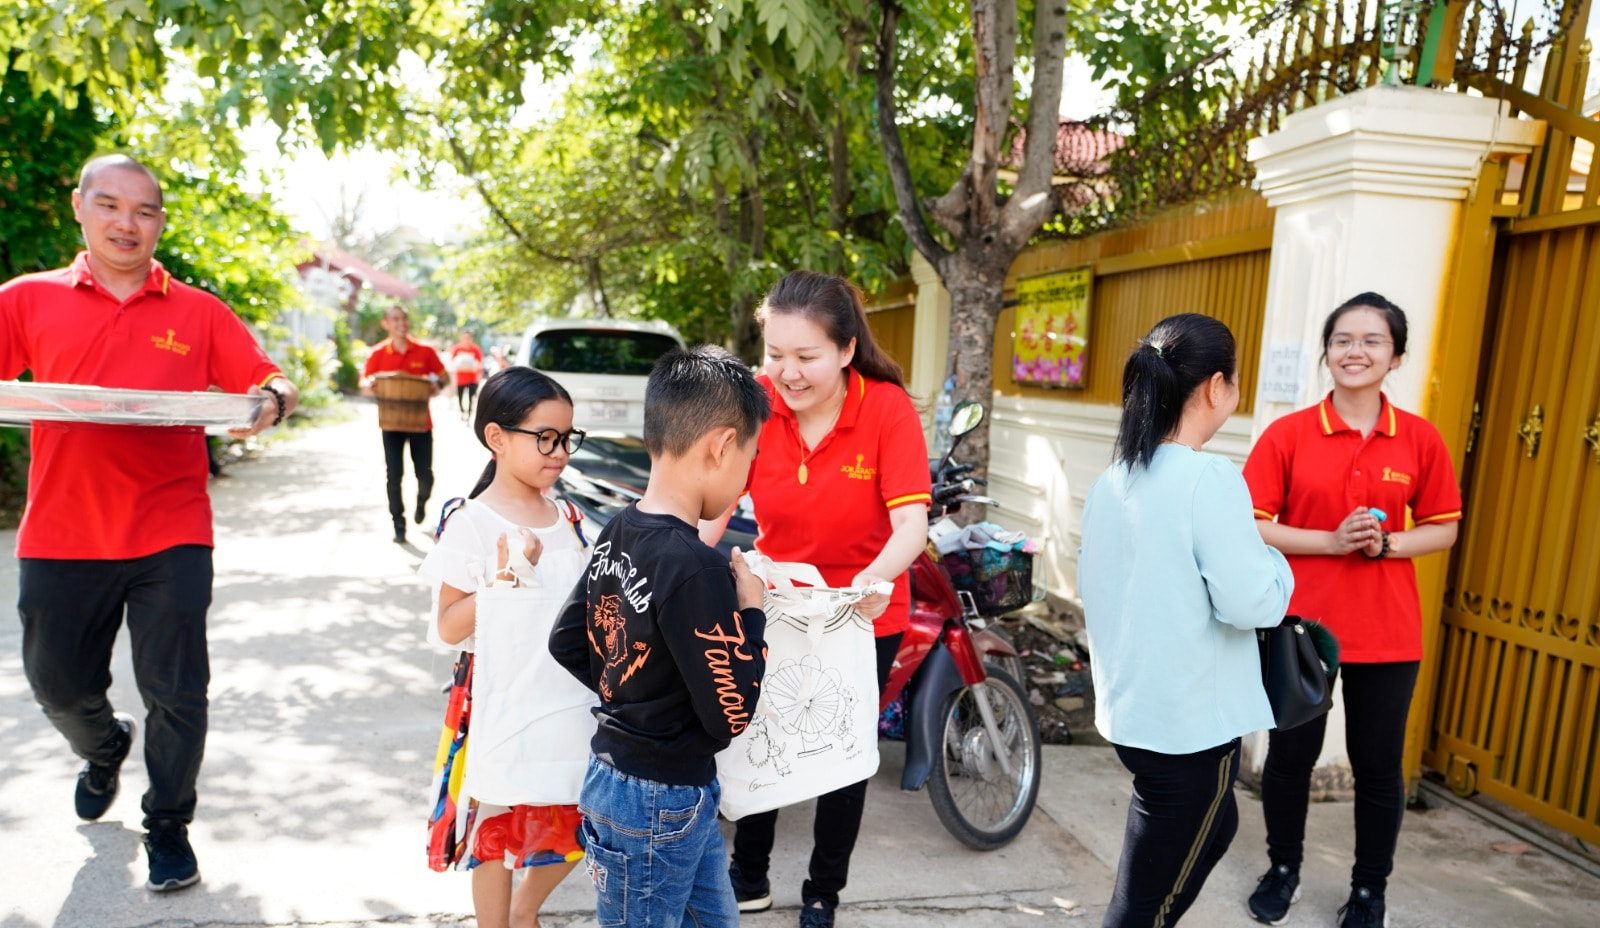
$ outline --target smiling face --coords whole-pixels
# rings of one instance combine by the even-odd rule
[[[557,442],[549,454],[539,451],[540,437],[522,432],[507,432],[497,424],[491,423],[485,427],[484,437],[495,457],[497,473],[507,474],[526,486],[544,492],[554,485],[571,457],[564,444]],[[558,398],[539,402],[519,424],[518,428],[532,432],[551,431],[565,434],[573,428],[573,408],[571,404]]]
[[[778,388],[779,393],[791,410],[797,414],[830,409],[848,384],[846,372],[854,356],[855,340],[842,348],[833,342],[823,328],[799,312],[773,312],[763,327],[766,356],[764,372]]]
[[[407,340],[409,335],[409,319],[408,314],[398,307],[391,307],[382,317],[381,326],[388,334],[398,342],[403,342]]]
[[[147,275],[156,245],[163,230],[166,216],[159,187],[149,175],[138,168],[110,166],[93,172],[79,190],[73,191],[72,200],[75,217],[81,227],[91,261],[98,269],[120,276]]]
[[[1400,358],[1395,351],[1394,335],[1384,315],[1375,309],[1358,307],[1346,311],[1335,320],[1325,346],[1325,359],[1337,387],[1347,390],[1362,390],[1381,385],[1386,375],[1399,366]]]

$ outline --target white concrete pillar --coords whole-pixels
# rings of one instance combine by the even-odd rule
[[[910,392],[927,409],[924,418],[925,433],[931,442],[933,407],[946,375],[950,322],[950,298],[935,268],[918,252],[912,251],[911,272],[916,288],[912,367],[908,373]]]
[[[1543,123],[1510,117],[1507,105],[1496,100],[1422,88],[1380,86],[1363,90],[1288,116],[1278,131],[1250,141],[1248,156],[1257,169],[1256,186],[1276,210],[1253,435],[1284,414],[1316,403],[1333,385],[1321,361],[1321,328],[1328,313],[1347,299],[1366,290],[1382,294],[1405,310],[1409,325],[1408,353],[1400,369],[1389,376],[1385,391],[1400,408],[1424,410],[1435,345],[1464,204],[1486,158],[1528,153],[1542,135]],[[1348,786],[1342,708],[1337,705],[1330,719],[1318,779],[1330,788]],[[1266,751],[1263,735],[1246,754],[1246,765],[1258,770]]]

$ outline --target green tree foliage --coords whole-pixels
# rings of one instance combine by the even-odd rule
[[[82,241],[67,196],[76,183],[75,169],[96,152],[106,128],[82,98],[69,108],[50,94],[35,96],[23,74],[13,71],[0,78],[0,134],[8,140],[0,149],[0,281],[24,273],[60,266],[70,260]]]

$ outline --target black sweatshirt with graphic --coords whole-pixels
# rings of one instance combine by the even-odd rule
[[[632,504],[605,526],[591,550],[591,561],[559,615],[548,645],[555,660],[600,696],[599,727],[591,743],[594,754],[625,774],[666,784],[704,786],[715,778],[714,756],[751,722],[765,668],[764,613],[758,608],[740,610],[728,560],[700,540],[696,528],[673,516],[644,513]]]

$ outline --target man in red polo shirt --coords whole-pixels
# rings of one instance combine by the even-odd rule
[[[444,365],[434,348],[409,338],[409,315],[403,307],[394,305],[385,312],[381,325],[391,336],[374,347],[364,366],[362,388],[370,394],[375,377],[385,373],[401,373],[430,380],[435,395],[443,385]],[[425,506],[433,486],[431,414],[427,421],[428,431],[416,432],[381,430],[386,466],[387,495],[394,533],[393,539],[398,545],[406,542],[404,501],[401,490],[405,447],[409,444],[413,469],[419,486],[414,518],[419,525],[425,520]]]
[[[129,629],[135,678],[147,710],[144,753],[150,784],[142,802],[150,890],[180,889],[200,880],[196,858],[187,838],[207,727],[208,660],[204,619],[211,600],[213,537],[204,431],[199,428],[37,422],[32,429],[28,500],[17,543],[24,672],[43,711],[85,763],[76,783],[75,810],[86,821],[101,818],[118,793],[120,767],[134,743],[135,719],[114,711],[107,698],[113,644],[124,619]],[[296,406],[298,395],[240,320],[219,299],[176,280],[152,256],[166,219],[159,182],[147,168],[124,155],[92,159],[83,169],[71,201],[87,247],[68,268],[22,276],[0,286],[0,379],[31,371],[35,381],[140,389],[271,394],[257,421],[232,433],[243,438],[274,425]]]

